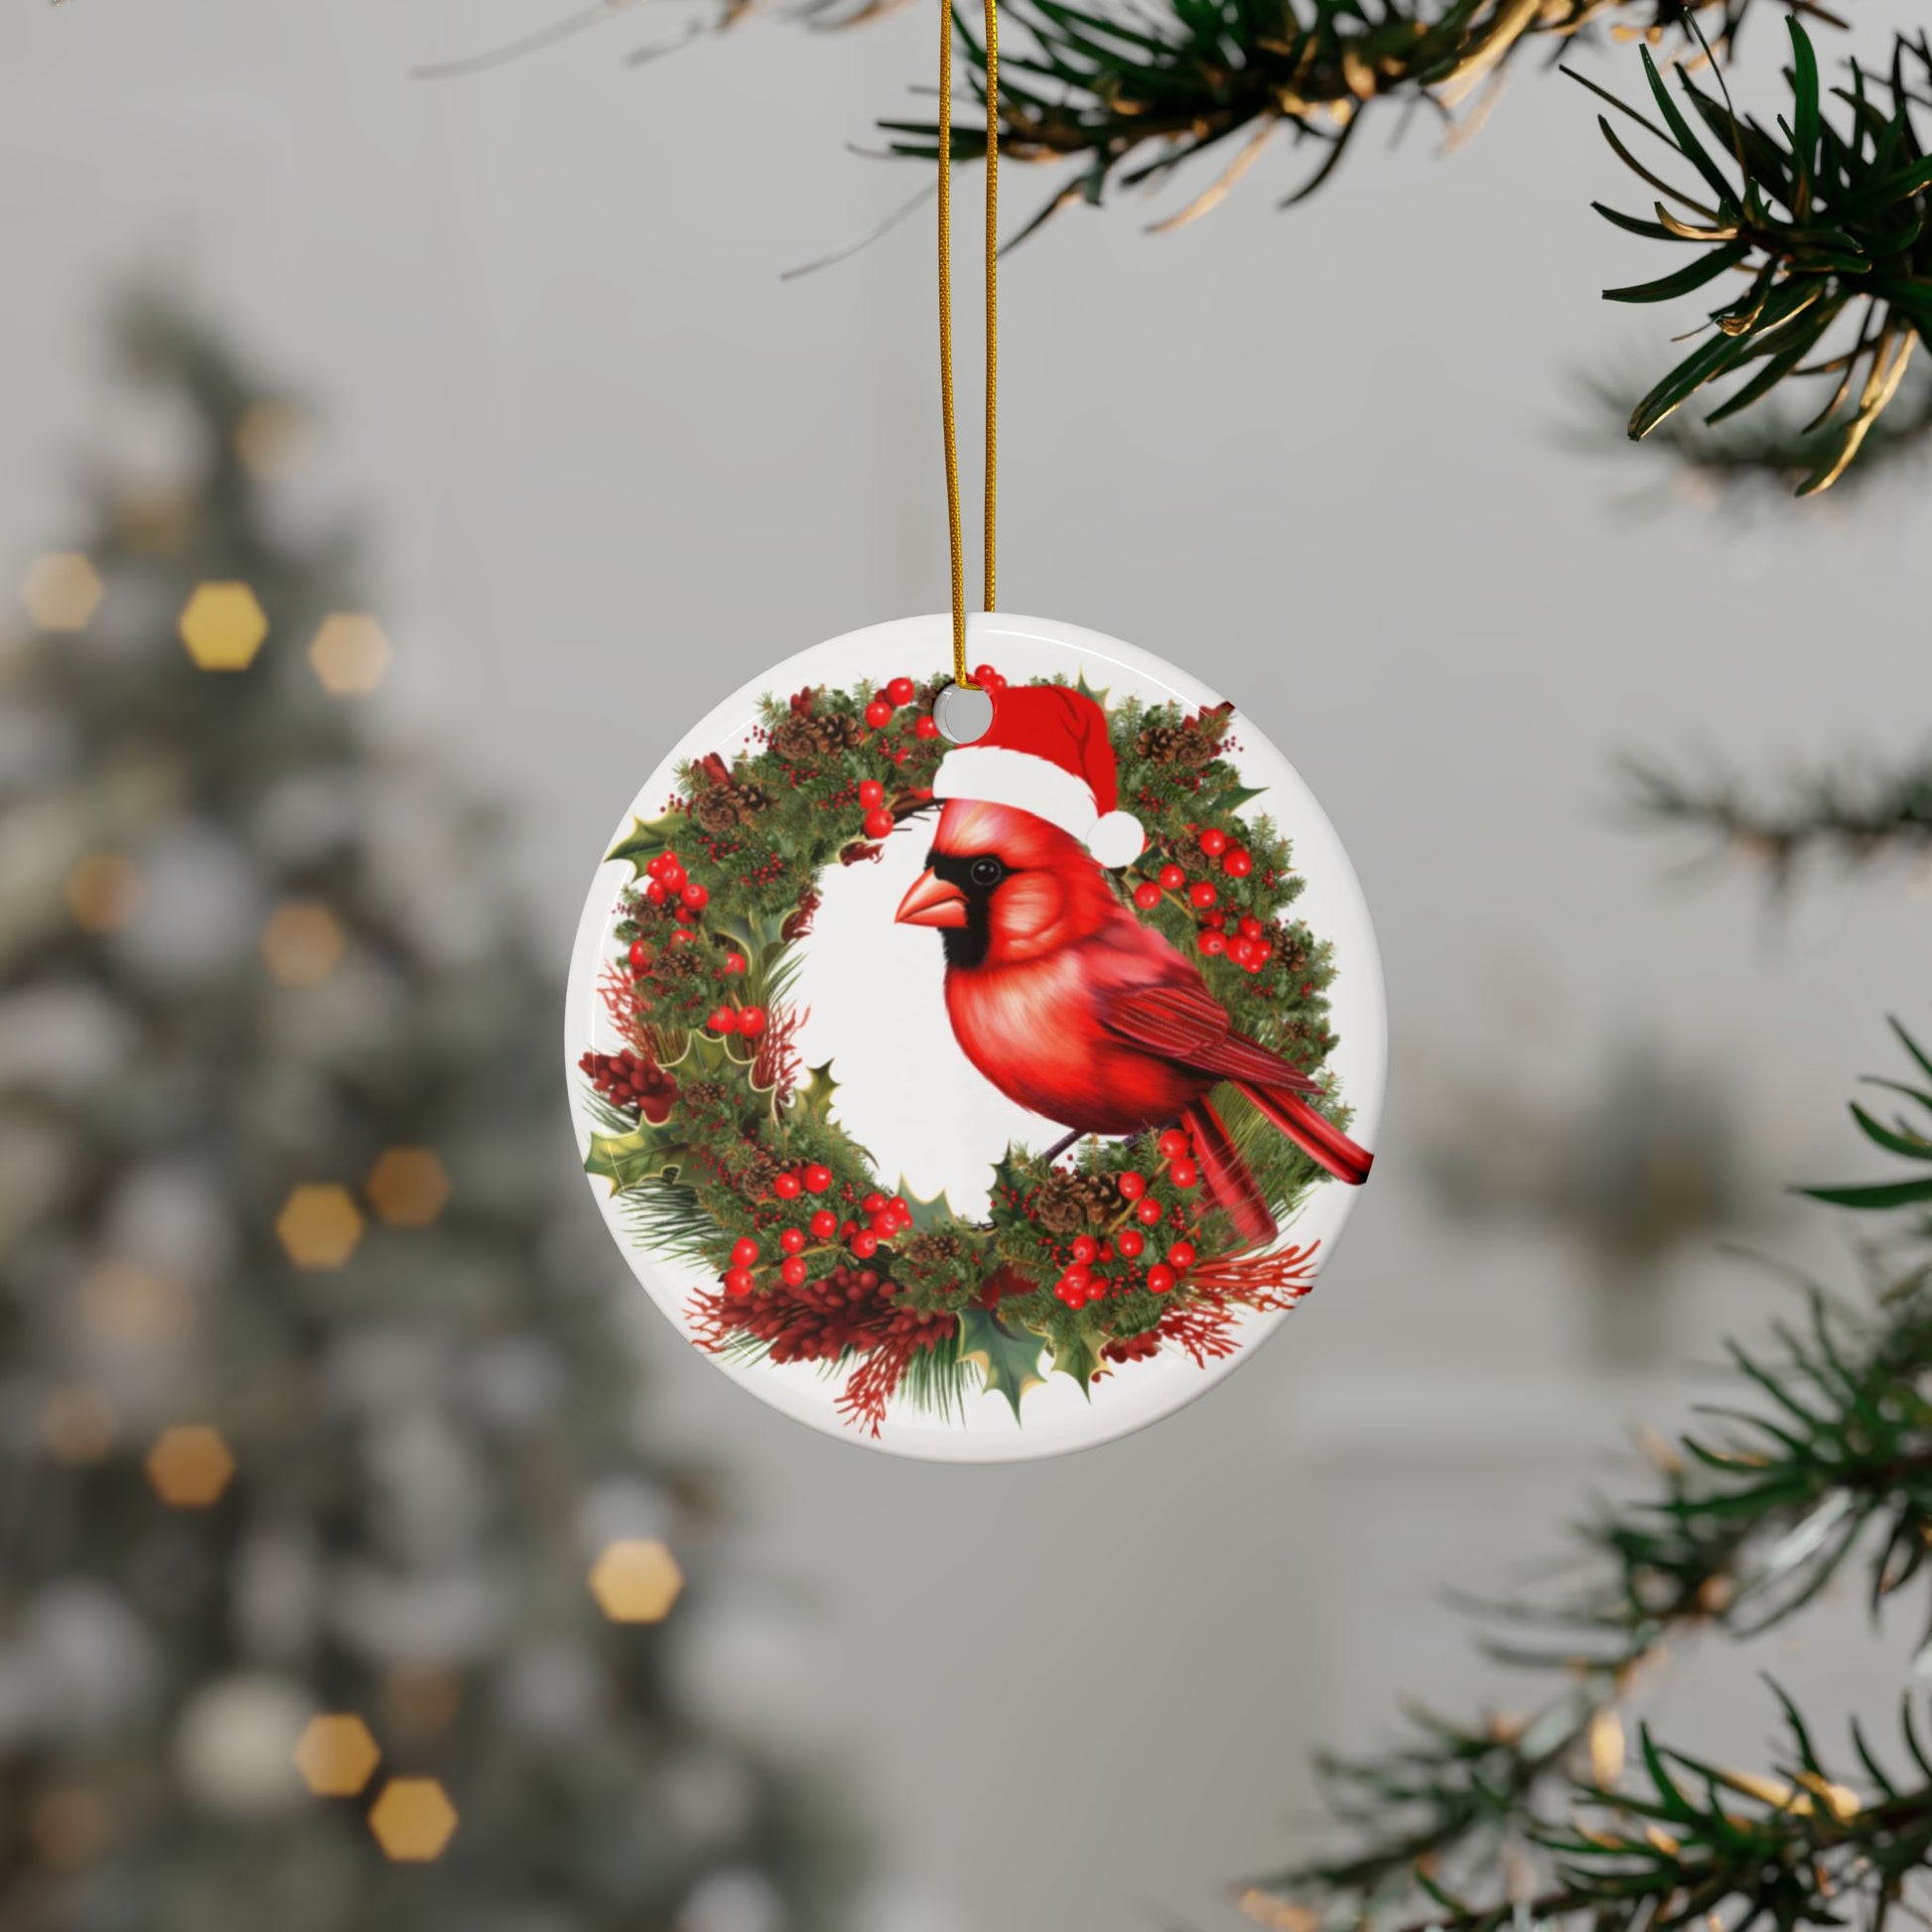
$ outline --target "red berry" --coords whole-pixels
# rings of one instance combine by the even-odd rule
[[[767,1022],[766,1010],[757,1006],[747,1006],[738,1012],[738,1031],[747,1037],[755,1037],[765,1030]]]
[[[1072,1287],[1083,1293],[1089,1288],[1091,1281],[1090,1271],[1083,1265],[1076,1265],[1066,1269],[1061,1278],[1061,1283]]]
[[[786,1172],[778,1174],[772,1182],[773,1191],[780,1199],[796,1199],[803,1191],[801,1178],[796,1173]]]
[[[1074,1240],[1071,1252],[1075,1263],[1085,1264],[1092,1262],[1098,1253],[1098,1245],[1092,1237],[1083,1235]]]
[[[892,813],[884,808],[876,808],[865,813],[862,829],[869,840],[880,841],[890,837],[894,830],[896,822]]]
[[[1152,910],[1160,905],[1162,898],[1161,887],[1152,882],[1145,882],[1135,888],[1133,896],[1134,903],[1143,910]]]
[[[883,1212],[871,1218],[870,1230],[882,1240],[890,1240],[899,1227],[898,1222],[889,1213]]]
[[[1121,1256],[1130,1260],[1138,1257],[1143,1253],[1145,1246],[1145,1238],[1138,1228],[1131,1227],[1122,1230],[1115,1238],[1115,1244]]]
[[[684,905],[694,910],[701,910],[707,905],[709,897],[708,889],[701,884],[693,881],[687,881],[680,890],[680,897]]]
[[[667,887],[661,880],[651,879],[645,887],[645,897],[652,903],[661,905],[666,901],[669,896]]]
[[[709,1031],[722,1035],[727,1035],[737,1031],[739,1022],[737,1014],[730,1008],[720,1007],[710,1017],[706,1024]]]
[[[812,1163],[804,1169],[802,1177],[805,1188],[812,1193],[822,1193],[828,1190],[833,1180],[831,1170],[822,1164]]]
[[[741,1237],[734,1245],[731,1258],[733,1266],[740,1269],[749,1268],[759,1260],[759,1251],[757,1242],[749,1237]]]
[[[1098,1247],[1096,1259],[1103,1263],[1115,1259],[1115,1252],[1113,1246],[1110,1242],[1103,1240]]]
[[[666,853],[663,857],[663,871],[660,876],[668,889],[674,892],[679,890],[685,882],[685,872],[683,866],[674,853]]]
[[[648,967],[653,957],[652,950],[646,941],[640,938],[631,942],[627,950],[627,961],[634,970],[641,971]]]
[[[1226,939],[1221,931],[1206,927],[1197,934],[1197,950],[1202,954],[1210,957],[1222,955],[1226,950]]]
[[[1054,1293],[1057,1299],[1068,1308],[1076,1311],[1084,1307],[1086,1299],[1086,1292],[1063,1277],[1055,1286]]]
[[[872,1256],[880,1246],[879,1236],[868,1229],[861,1229],[852,1235],[850,1245],[854,1255],[862,1258]]]
[[[858,788],[859,803],[864,807],[871,808],[883,804],[885,793],[884,786],[880,781],[868,779],[861,782]]]
[[[1105,1299],[1113,1285],[1107,1277],[1095,1275],[1091,1278],[1086,1292],[1088,1300],[1095,1301]]]
[[[1192,1161],[1180,1160],[1173,1163],[1171,1170],[1171,1178],[1175,1186],[1182,1189],[1189,1189],[1197,1185],[1199,1180],[1198,1169]]]
[[[1130,1171],[1118,1176],[1117,1185],[1122,1196],[1129,1200],[1137,1200],[1147,1192],[1148,1182],[1145,1176],[1137,1172]]]
[[[755,1280],[748,1268],[736,1267],[725,1274],[724,1283],[727,1294],[741,1299],[754,1293]]]
[[[1190,889],[1188,897],[1194,906],[1204,909],[1212,905],[1217,897],[1217,889],[1211,881],[1201,880]]]
[[[697,916],[691,908],[679,902],[674,909],[674,916],[680,925],[688,926],[694,922]]]
[[[1226,955],[1233,963],[1245,967],[1251,966],[1254,959],[1254,951],[1251,941],[1238,937],[1227,942]]]
[[[866,724],[875,729],[882,729],[889,724],[894,714],[895,707],[885,699],[877,698],[867,705],[864,716]]]
[[[687,930],[680,929],[672,932],[668,943],[673,947],[692,945],[695,941],[693,935]]]
[[[1259,974],[1264,968],[1266,964],[1266,955],[1255,953],[1251,947],[1250,957],[1242,962],[1245,970],[1252,975]]]
[[[1186,875],[1178,865],[1170,862],[1162,867],[1158,875],[1158,881],[1161,888],[1167,891],[1176,891],[1185,884]]]
[[[779,1238],[779,1243],[782,1253],[788,1256],[799,1254],[805,1246],[807,1238],[803,1230],[793,1227],[782,1231]]]
[[[820,1240],[830,1240],[837,1234],[839,1226],[838,1218],[834,1212],[828,1209],[820,1209],[811,1216],[809,1226],[812,1236]]]
[[[808,1270],[807,1265],[803,1259],[795,1256],[782,1262],[780,1271],[781,1277],[785,1284],[792,1287],[801,1286],[807,1278]]]
[[[1158,1201],[1152,1198],[1145,1198],[1139,1201],[1134,1211],[1137,1218],[1146,1226],[1154,1226],[1159,1224],[1163,1218],[1163,1211]]]
[[[1196,1251],[1192,1244],[1185,1241],[1181,1241],[1172,1244],[1167,1258],[1176,1274],[1184,1274],[1193,1264],[1196,1258]]]
[[[1229,842],[1226,834],[1217,828],[1210,828],[1199,834],[1199,844],[1202,851],[1210,857],[1217,857],[1226,852]]]
[[[1245,878],[1251,875],[1253,870],[1253,858],[1245,848],[1234,847],[1227,852],[1223,860],[1223,869],[1230,877]]]
[[[1172,1291],[1174,1286],[1176,1278],[1173,1270],[1165,1265],[1157,1264],[1148,1271],[1147,1285],[1152,1294],[1165,1295]]]
[[[935,720],[930,715],[922,715],[916,722],[914,729],[915,737],[922,740],[936,739],[940,734]]]
[[[912,1216],[909,1207],[902,1197],[894,1197],[888,1202],[885,1210],[889,1217],[901,1227],[910,1227],[912,1220]]]
[[[982,664],[975,667],[973,673],[973,682],[984,689],[996,692],[1007,684],[1007,680],[991,664]]]
[[[1159,1151],[1164,1159],[1171,1161],[1185,1157],[1189,1150],[1188,1136],[1176,1129],[1170,1129],[1161,1135],[1158,1146]]]
[[[899,676],[891,680],[886,688],[886,696],[896,706],[901,706],[911,702],[915,694],[915,686],[908,677]]]
[[[839,1223],[838,1232],[840,1240],[848,1240],[858,1229],[859,1224],[855,1219],[847,1218]]]
[[[1252,915],[1245,915],[1240,919],[1239,929],[1241,936],[1253,940],[1262,938],[1265,929],[1261,921]]]
[[[865,1195],[860,1205],[863,1212],[869,1216],[880,1212],[887,1206],[886,1197],[875,1191]]]

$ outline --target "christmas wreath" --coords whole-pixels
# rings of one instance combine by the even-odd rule
[[[1081,1385],[1173,1347],[1202,1364],[1233,1352],[1245,1313],[1290,1306],[1311,1284],[1313,1249],[1244,1240],[1201,1182],[1198,1152],[1178,1125],[1124,1140],[1086,1140],[1062,1161],[1013,1145],[996,1164],[988,1219],[976,1222],[882,1175],[839,1124],[833,1066],[804,1064],[792,990],[827,869],[878,860],[887,841],[935,808],[932,785],[946,746],[930,714],[941,679],[897,678],[884,686],[766,696],[747,749],[730,761],[714,754],[679,768],[677,793],[608,855],[630,863],[600,990],[621,1045],[581,1056],[596,1125],[585,1167],[611,1183],[641,1246],[713,1277],[688,1311],[700,1344],[730,1357],[817,1363],[842,1378],[839,1411],[876,1436],[895,1398],[949,1417],[976,1388],[999,1392],[1019,1415],[1024,1392],[1056,1371]],[[1079,687],[1103,708],[1120,791],[1147,834],[1140,858],[1110,876],[1137,915],[1193,958],[1239,1033],[1312,1075],[1334,1047],[1324,993],[1333,976],[1328,949],[1293,915],[1302,889],[1287,842],[1266,816],[1243,816],[1254,798],[1232,761],[1231,709],[1109,703]],[[1217,1089],[1219,1114],[1274,1215],[1290,1213],[1322,1171],[1234,1089]],[[1347,1119],[1330,1094],[1321,1111],[1339,1126]],[[974,676],[997,692],[1005,683],[984,666]]]

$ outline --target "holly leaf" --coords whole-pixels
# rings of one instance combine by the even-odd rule
[[[633,816],[633,831],[611,849],[606,856],[606,861],[626,860],[631,864],[634,878],[643,877],[650,861],[672,847],[675,833],[688,824],[686,820],[667,814],[651,821]]]
[[[1052,1369],[1071,1377],[1089,1399],[1092,1382],[1101,1365],[1101,1359],[1091,1336],[1083,1330],[1076,1330],[1068,1342],[1053,1344]]]
[[[1217,794],[1216,802],[1225,811],[1234,812],[1253,800],[1264,795],[1268,788],[1263,786],[1234,785]]]
[[[807,1067],[791,1096],[789,1109],[804,1119],[812,1120],[828,1126],[832,1123],[834,1098],[839,1086],[832,1074],[833,1062],[829,1060],[818,1066]]]
[[[951,1206],[943,1188],[929,1200],[918,1196],[901,1175],[895,1192],[907,1204],[915,1230],[928,1231],[959,1218]]]
[[[973,1306],[961,1311],[959,1357],[979,1367],[985,1391],[1005,1396],[1019,1422],[1022,1398],[1030,1387],[1043,1385],[1044,1378],[1038,1372],[1044,1339],[1028,1328],[1009,1328],[994,1311]]]
[[[586,1173],[611,1180],[613,1194],[623,1192],[648,1180],[676,1175],[690,1156],[690,1147],[677,1133],[643,1124],[623,1135],[594,1135],[584,1164]]]

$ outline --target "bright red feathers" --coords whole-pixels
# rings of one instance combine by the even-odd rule
[[[957,798],[944,806],[925,872],[903,898],[897,917],[941,931],[947,961],[945,991],[949,1017],[962,1049],[987,1079],[1016,1102],[1082,1134],[1126,1135],[1185,1120],[1211,1193],[1251,1241],[1276,1232],[1265,1202],[1207,1099],[1214,1085],[1228,1080],[1331,1174],[1353,1184],[1366,1179],[1372,1157],[1308,1105],[1316,1085],[1272,1051],[1236,1033],[1193,964],[1122,904],[1103,871],[1075,839],[1027,811]]]

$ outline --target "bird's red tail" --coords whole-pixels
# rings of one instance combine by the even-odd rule
[[[1284,1133],[1338,1180],[1357,1186],[1366,1180],[1374,1158],[1298,1095],[1281,1089],[1236,1081],[1240,1091]]]
[[[1209,1202],[1229,1215],[1244,1246],[1272,1240],[1280,1230],[1266,1199],[1212,1105],[1204,1097],[1188,1106],[1181,1119],[1189,1135]]]

